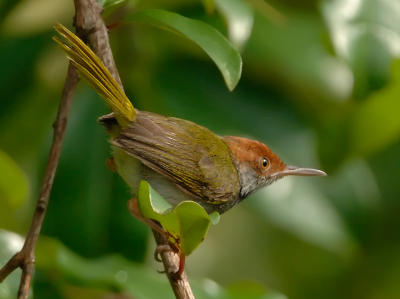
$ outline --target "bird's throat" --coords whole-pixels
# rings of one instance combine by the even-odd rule
[[[240,199],[244,199],[254,191],[260,187],[263,183],[256,171],[247,163],[237,161],[233,156],[232,159],[236,168],[238,172],[241,187],[240,192]]]

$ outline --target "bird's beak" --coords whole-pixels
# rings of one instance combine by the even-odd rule
[[[327,176],[327,175],[324,171],[316,169],[308,168],[304,168],[293,166],[289,166],[289,165],[283,170],[276,174],[280,177],[291,175],[296,176]]]

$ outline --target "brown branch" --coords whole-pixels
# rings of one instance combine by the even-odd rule
[[[103,62],[113,76],[122,88],[123,88],[113,57],[110,45],[109,44],[108,30],[101,16],[102,7],[94,0],[74,0],[76,11],[75,23],[80,25],[76,27],[78,31],[78,35],[86,37],[89,44],[92,49]]]
[[[75,21],[82,25],[83,32],[83,36],[88,36],[88,41],[90,46],[103,62],[122,88],[123,88],[113,57],[109,42],[108,31],[100,15],[101,9],[97,1],[95,0],[74,0],[77,10],[76,19]],[[165,269],[166,274],[170,282],[172,288],[177,298],[182,299],[190,299],[194,298],[187,276],[185,272],[178,276],[174,274],[178,271],[180,261],[178,256],[171,250],[169,251],[165,251],[161,254]],[[163,235],[156,232],[153,233],[158,246],[163,245],[168,245],[168,242]],[[79,14],[78,11],[91,11],[91,14]],[[85,35],[90,32],[92,34]]]
[[[22,268],[22,272],[19,290],[18,294],[18,298],[27,298],[29,293],[32,277],[34,271],[35,253],[35,246],[37,242],[45,216],[54,179],[61,151],[62,145],[67,123],[67,119],[69,112],[75,89],[79,80],[77,73],[70,63],[68,70],[66,79],[56,119],[53,125],[53,139],[39,197],[36,206],[32,222],[25,240],[23,248],[8,261],[0,271],[0,283],[12,272],[18,267]]]
[[[140,221],[148,225],[152,230],[157,245],[157,249],[155,252],[155,259],[158,261],[162,261],[164,265],[164,271],[168,278],[171,286],[175,294],[176,298],[183,299],[195,299],[185,271],[180,274],[178,274],[180,267],[180,263],[181,261],[179,256],[170,246],[165,234],[159,224],[142,216],[138,206],[137,199],[133,198],[128,203],[128,208],[133,216]],[[159,255],[161,256],[161,260],[159,259]]]
[[[193,299],[195,298],[190,285],[185,271],[183,271],[181,275],[176,275],[179,269],[180,259],[179,255],[172,250],[166,237],[158,232],[153,230],[153,234],[157,244],[160,248],[160,246],[167,248],[167,250],[160,251],[161,258],[164,265],[165,272],[176,297],[180,299]]]
[[[49,198],[53,183],[60,155],[69,112],[74,92],[76,88],[79,78],[77,72],[70,63],[68,70],[63,92],[57,116],[53,126],[54,127],[53,140],[39,198],[37,202],[35,211],[32,222],[23,247],[20,252],[14,255],[0,270],[0,283],[12,272],[19,267],[23,270],[19,289],[18,298],[27,298],[29,293],[32,277],[34,271],[35,251],[35,246],[38,239],[49,202]],[[88,41],[91,47],[104,63],[118,83],[122,85],[113,57],[109,43],[108,32],[106,27],[101,17],[101,8],[96,0],[74,0],[76,14],[74,24],[79,36]],[[180,259],[172,250],[162,251],[161,255],[167,275],[176,297],[182,299],[190,299],[194,298],[192,291],[185,272],[180,275],[175,274],[179,268]],[[155,239],[158,245],[168,246],[168,240],[161,234],[154,232]]]
[[[34,270],[35,254],[35,247],[38,240],[47,209],[56,171],[58,164],[67,123],[67,120],[75,89],[79,80],[79,76],[71,63],[68,70],[66,79],[56,119],[53,125],[53,139],[39,197],[36,206],[32,221],[22,249],[9,260],[0,270],[0,283],[12,272],[19,267],[22,269],[18,298],[27,298],[28,296]],[[97,40],[104,40],[108,45],[108,35],[105,26],[101,31],[94,27],[90,27],[91,22],[97,23],[101,22],[100,9],[96,2],[91,8],[85,5],[91,1],[83,1],[75,0],[76,14],[75,24],[78,34],[97,45],[99,49],[107,49]],[[110,57],[112,62],[112,56],[107,55],[107,51],[103,51],[102,58]],[[113,75],[117,74],[115,70]]]

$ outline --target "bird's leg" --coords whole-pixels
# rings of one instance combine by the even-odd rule
[[[182,250],[170,242],[169,244],[162,244],[157,246],[154,252],[154,257],[156,261],[161,262],[162,262],[162,260],[160,256],[165,252],[173,251],[174,252],[179,256],[179,263],[178,268],[176,272],[171,274],[177,277],[180,277],[184,270],[185,262],[185,256]],[[161,271],[157,271],[160,273],[165,273],[165,270]]]
[[[148,225],[150,228],[164,236],[168,242],[168,244],[162,244],[157,246],[154,253],[154,257],[156,261],[160,262],[162,261],[160,257],[161,254],[167,251],[172,251],[177,254],[178,254],[179,258],[179,266],[177,271],[174,275],[180,277],[184,270],[185,262],[185,256],[183,252],[177,244],[179,244],[179,239],[177,239],[169,233],[163,229],[159,223],[150,219],[143,217],[139,209],[136,197],[128,201],[128,207],[131,213],[135,218],[144,223]],[[175,243],[171,242],[171,238],[174,239]],[[160,271],[161,273],[164,271]]]

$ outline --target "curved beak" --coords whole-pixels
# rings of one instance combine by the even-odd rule
[[[289,165],[282,171],[277,173],[277,175],[281,177],[290,175],[297,176],[327,176],[327,175],[324,171],[316,169],[308,168],[304,168],[293,166],[289,166]]]

